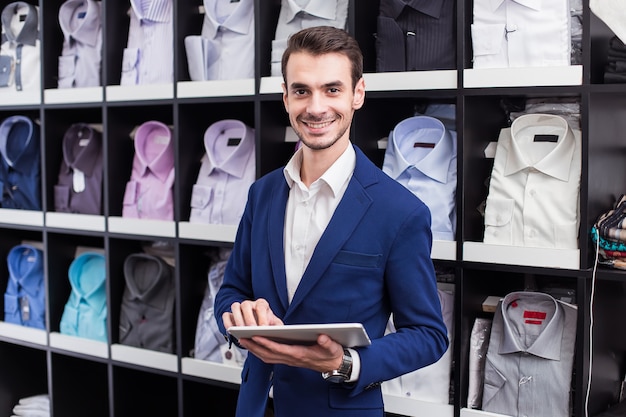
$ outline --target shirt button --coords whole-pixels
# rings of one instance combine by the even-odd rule
[[[531,190],[529,194],[531,195],[529,196],[535,197],[536,193],[536,192],[535,190]]]

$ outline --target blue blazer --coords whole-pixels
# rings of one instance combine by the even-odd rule
[[[373,341],[369,347],[356,348],[362,361],[359,380],[349,384],[337,384],[324,381],[319,372],[290,366],[266,364],[250,353],[244,365],[237,407],[237,417],[262,417],[272,384],[275,416],[354,417],[384,416],[384,409],[380,383],[437,361],[447,349],[448,341],[436,287],[435,273],[430,256],[432,242],[429,210],[416,196],[384,173],[356,147],[356,167],[343,198],[319,241],[291,303],[288,302],[283,247],[283,229],[289,189],[281,168],[258,180],[251,186],[245,211],[239,226],[233,250],[228,262],[222,286],[215,299],[215,314],[221,331],[226,334],[221,316],[236,301],[265,298],[274,312],[285,324],[362,322]],[[388,319],[393,311],[397,332],[383,337]]]

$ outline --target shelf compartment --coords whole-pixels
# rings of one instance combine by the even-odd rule
[[[188,375],[199,377],[212,380],[230,383],[239,385],[241,382],[241,368],[193,358],[186,357],[181,360],[182,373]]]
[[[48,89],[44,90],[44,102],[47,104],[58,104],[91,103],[100,103],[103,101],[104,93],[103,87],[100,86],[96,87],[74,88]]]
[[[50,346],[72,352],[103,358],[108,358],[108,349],[106,343],[94,340],[73,336],[63,334],[56,332],[50,332]]]
[[[244,96],[252,96],[255,92],[255,80],[253,79],[227,80],[193,81],[182,81],[177,83],[177,98],[183,98],[206,97],[221,97]]]
[[[128,234],[163,237],[176,237],[176,223],[172,221],[145,219],[137,219],[125,218],[117,216],[108,217],[108,231],[113,233]]]
[[[507,68],[491,68],[465,69],[463,73],[463,87],[468,88],[512,87],[555,86],[573,86],[582,84],[582,65],[571,65],[573,66],[535,67]]]
[[[4,322],[0,322],[0,336],[44,346],[47,345],[47,336],[45,330]]]
[[[498,245],[494,245],[477,242],[464,242],[463,247],[463,260],[466,261],[527,266],[543,267],[548,268],[579,269],[580,263],[580,249],[558,249],[512,246]]]
[[[98,215],[93,215],[72,213],[50,212],[45,213],[45,223],[47,227],[60,228],[74,230],[81,230],[99,232],[105,232],[105,217]]]

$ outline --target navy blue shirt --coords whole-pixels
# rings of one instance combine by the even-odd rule
[[[41,210],[40,173],[41,173],[40,136],[39,126],[31,121],[28,117],[19,115],[7,117],[0,125],[0,185],[2,189],[2,196],[0,207],[4,208],[34,210]]]
[[[43,255],[42,251],[29,244],[21,244],[12,248],[7,257],[9,276],[7,287],[4,297],[5,321],[11,323],[45,330],[45,292],[43,266]]]
[[[456,65],[455,20],[455,1],[451,0],[381,0],[377,22],[376,54],[377,52],[376,68],[377,72],[455,69]]]

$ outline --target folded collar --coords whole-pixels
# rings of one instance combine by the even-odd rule
[[[409,7],[419,12],[435,18],[439,18],[442,10],[444,1],[442,0],[386,0],[386,6],[389,11],[388,13],[391,18],[397,19],[403,11],[405,7]]]
[[[165,23],[170,21],[172,13],[172,0],[151,0],[146,11],[142,7],[143,0],[130,0],[132,8],[139,20],[146,20],[161,23]]]
[[[72,290],[80,300],[84,300],[94,311],[99,312],[106,307],[106,291],[104,287],[106,278],[105,259],[103,255],[95,252],[83,252],[73,260],[70,266],[68,274]]]
[[[506,165],[504,171],[504,175],[512,175],[526,168],[533,168],[545,174],[565,182],[569,180],[570,170],[575,149],[575,141],[573,133],[569,127],[566,120],[559,116],[547,114],[525,114],[514,120],[510,128],[511,134],[511,149],[507,156]],[[518,143],[517,138],[523,129],[532,126],[549,126],[556,127],[560,132],[558,135],[558,141],[554,148],[539,161],[531,166]]]
[[[254,27],[250,23],[254,18],[254,5],[253,1],[245,0],[240,0],[234,11],[225,19],[220,23],[215,15],[215,1],[204,0],[205,15],[204,26],[208,33],[208,38],[214,38],[217,34],[219,28],[223,27],[233,32],[245,35]]]
[[[171,129],[166,125],[157,121],[149,121],[144,123],[137,129],[134,140],[135,144],[135,154],[140,164],[140,173],[143,177],[148,169],[161,181],[164,182],[169,178],[170,172],[174,167],[174,155]],[[148,160],[146,156],[154,152],[147,152],[151,147],[160,151],[152,160]],[[167,144],[159,143],[162,140],[167,140]]]
[[[255,143],[254,130],[239,120],[226,119],[214,123],[207,128],[204,137],[204,144],[210,169],[208,171],[209,175],[214,169],[218,169],[230,175],[238,178],[242,178],[246,172],[246,168],[251,156],[254,158]],[[233,129],[238,130],[237,137],[241,141],[235,146],[229,148],[233,148],[229,155],[219,155],[217,149],[223,149],[223,144],[217,144],[217,140],[229,140],[223,136],[226,131]]]
[[[441,183],[447,183],[450,164],[456,153],[456,149],[453,134],[444,127],[443,123],[434,117],[426,116],[415,116],[406,119],[397,124],[389,136],[387,157],[388,161],[389,174],[392,178],[396,179],[409,168],[415,168],[430,178]],[[408,161],[405,157],[413,147],[416,139],[422,142],[435,144],[430,152],[420,160],[413,163]]]
[[[308,14],[322,19],[331,20],[331,21],[336,19],[336,11],[337,3],[336,1],[322,0],[309,0],[304,6],[300,6],[301,1],[295,0],[288,0],[283,4],[285,7],[285,15],[287,22],[291,22],[299,12],[304,12]]]
[[[496,10],[506,1],[513,1],[521,5],[529,8],[535,10],[540,11],[542,4],[542,0],[489,0],[492,12]]]
[[[33,169],[33,160],[37,157],[40,150],[38,132],[38,125],[32,122],[27,116],[15,115],[7,118],[0,125],[0,152],[7,165],[20,172],[26,173]],[[12,142],[11,146],[12,154],[8,156],[8,141]],[[25,129],[19,127],[25,125]]]
[[[98,161],[101,157],[101,137],[100,133],[89,126],[89,125],[78,123],[71,126],[66,132],[63,139],[63,154],[64,160],[67,166],[68,173],[71,168],[76,168],[83,172],[88,176],[92,175]],[[79,141],[87,141],[86,146],[80,146]],[[77,154],[74,150],[78,150]]]
[[[96,45],[101,28],[100,3],[93,0],[68,0],[62,4],[59,10],[59,24],[66,40],[72,38],[84,44],[94,47]],[[83,6],[83,3],[87,5],[84,18],[76,18],[76,11]],[[72,26],[76,26],[74,30],[71,29]],[[71,25],[74,21],[75,25]]]
[[[128,255],[124,263],[124,273],[126,286],[132,300],[139,300],[148,305],[163,310],[167,304],[171,286],[165,284],[171,284],[172,276],[170,266],[163,260],[159,257],[142,253]]]
[[[502,340],[498,354],[504,354],[526,352],[536,356],[551,360],[560,360],[564,321],[564,314],[561,306],[553,297],[548,294],[536,292],[514,292],[507,295],[502,301],[500,306],[504,324]],[[521,299],[532,300],[551,301],[554,305],[554,314],[539,336],[535,340],[530,347],[524,348],[521,344],[519,338],[519,332],[514,329],[514,325],[508,316],[507,311],[509,305],[515,301]]]
[[[40,250],[31,245],[26,244],[22,244],[12,248],[9,253],[7,258],[8,267],[10,274],[10,279],[19,285],[27,293],[32,296],[36,296],[38,291],[43,291],[41,285],[43,278],[43,254]]]
[[[18,1],[11,3],[4,8],[0,19],[3,27],[4,27],[7,40],[21,44],[35,46],[38,36],[38,11],[36,7],[25,2]],[[23,10],[25,8],[27,12],[26,18],[19,34],[15,34],[10,30],[11,26],[11,22],[14,17],[14,15]]]

